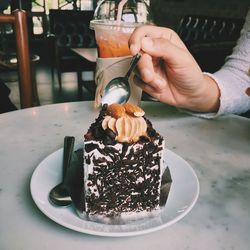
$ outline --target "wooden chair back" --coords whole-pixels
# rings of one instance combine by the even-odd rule
[[[51,34],[54,35],[49,37],[53,39],[55,44],[51,43],[54,54],[51,60],[54,64],[54,67],[52,64],[52,75],[55,67],[57,74],[60,88],[62,88],[62,83],[61,74],[64,72],[77,72],[78,75],[85,71],[95,71],[95,63],[90,62],[81,58],[74,53],[70,48],[96,48],[95,34],[94,31],[89,28],[90,20],[93,20],[94,11],[90,10],[79,11],[77,10],[55,10],[51,9],[49,13],[50,27]]]
[[[21,10],[16,10],[9,14],[0,14],[0,23],[8,24],[12,24],[14,28],[16,48],[18,67],[19,86],[20,94],[20,98],[21,108],[25,108],[32,107],[33,105],[32,82],[32,78],[30,58],[29,43],[28,36],[27,19],[27,15],[25,11]]]

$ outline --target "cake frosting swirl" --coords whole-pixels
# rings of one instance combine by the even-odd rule
[[[108,128],[112,130],[116,134],[115,140],[122,143],[125,142],[137,142],[141,136],[147,136],[147,125],[145,120],[142,116],[144,115],[144,111],[138,107],[131,104],[110,104],[107,109],[107,114],[104,118],[102,123],[102,127],[105,131]]]
[[[145,112],[139,107],[129,103],[124,104],[113,104],[109,105],[105,104],[102,108],[98,117],[94,123],[92,123],[88,131],[85,135],[85,140],[93,140],[102,141],[106,145],[113,145],[117,143],[128,143],[143,142],[153,140],[161,136],[153,128],[151,123],[145,116]]]

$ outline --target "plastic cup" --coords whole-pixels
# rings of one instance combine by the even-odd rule
[[[138,23],[134,23],[117,25],[115,22],[106,22],[94,20],[96,21],[92,22],[92,27],[94,28],[95,32],[95,36],[98,49],[98,57],[103,58],[117,57],[121,57],[130,55],[130,51],[128,45],[128,41],[132,33],[136,26],[138,26]]]

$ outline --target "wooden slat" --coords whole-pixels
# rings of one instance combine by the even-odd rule
[[[16,46],[17,58],[18,64],[19,84],[20,98],[21,108],[25,108],[32,107],[33,105],[32,81],[29,45],[28,36],[27,19],[27,15],[25,11],[19,10],[15,10],[12,14],[8,15],[0,15],[0,23],[9,23],[13,24],[15,32]]]

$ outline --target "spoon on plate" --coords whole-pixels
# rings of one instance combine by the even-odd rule
[[[117,77],[111,80],[106,86],[103,93],[102,98],[102,105],[105,104],[110,104],[115,103],[122,104],[127,102],[130,96],[131,91],[128,79],[129,79],[130,75],[134,69],[139,60],[140,60],[141,56],[140,54],[136,54],[133,58],[132,60],[128,71],[124,77]]]
[[[75,138],[71,136],[65,136],[64,140],[63,159],[63,165],[62,182],[54,187],[50,192],[49,195],[49,199],[52,204],[58,206],[66,206],[72,203],[72,201],[71,197],[69,193],[69,188],[66,179],[68,168],[69,168],[72,155],[74,146]]]

